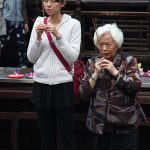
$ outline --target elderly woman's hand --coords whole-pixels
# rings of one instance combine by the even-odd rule
[[[102,66],[104,58],[100,58],[95,64],[95,72],[96,74],[97,72],[98,76],[101,71],[103,67]]]
[[[113,63],[110,61],[106,59],[103,59],[101,62],[100,68],[101,67],[103,69],[107,69],[113,76],[117,76],[119,72],[115,67]]]

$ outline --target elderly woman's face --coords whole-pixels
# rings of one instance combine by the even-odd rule
[[[102,57],[106,58],[104,59],[112,60],[116,54],[116,53],[118,49],[118,47],[116,43],[113,39],[110,33],[105,33],[105,35],[104,33],[98,41],[98,49]]]

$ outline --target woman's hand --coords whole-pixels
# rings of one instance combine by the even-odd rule
[[[113,63],[110,61],[106,59],[103,59],[100,64],[100,68],[103,69],[107,69],[113,76],[117,76],[119,72],[115,67]]]
[[[46,31],[49,32],[50,32],[57,38],[61,36],[57,29],[57,26],[50,23],[48,23],[47,26]]]
[[[103,67],[103,62],[104,58],[100,58],[95,64],[95,73],[99,75],[99,74],[101,71]]]
[[[102,66],[102,60],[105,58],[102,58],[98,60],[95,64],[95,70],[93,74],[91,76],[89,80],[89,83],[92,90],[95,86],[100,73],[102,69],[101,64]]]
[[[37,34],[37,40],[40,41],[41,41],[41,37],[43,32],[51,32],[56,38],[56,39],[61,37],[60,33],[58,31],[56,26],[50,23],[46,24],[48,25],[44,24],[41,23],[39,24],[35,27]]]
[[[37,33],[37,40],[40,41],[41,41],[41,37],[43,32],[46,31],[47,27],[45,24],[39,23],[41,24],[38,24],[35,28],[35,29]]]

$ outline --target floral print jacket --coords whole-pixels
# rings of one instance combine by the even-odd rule
[[[100,57],[101,56],[96,56],[88,60],[86,66],[84,74],[84,76],[82,79],[80,87],[80,92],[83,97],[91,97],[90,104],[88,112],[86,126],[92,131],[96,133],[101,134],[105,131],[104,130],[106,123],[106,111],[108,99],[109,96],[114,105],[119,106],[130,106],[134,104],[135,102],[136,93],[138,92],[141,86],[141,80],[139,74],[139,72],[137,66],[137,62],[135,58],[125,53],[120,53],[118,52],[113,60],[113,63],[118,70],[119,70],[119,74],[115,77],[108,72],[110,71],[104,70],[102,71],[97,81],[94,89],[91,89],[89,82],[89,79],[94,72],[95,67],[94,69],[95,64]],[[137,126],[127,127],[115,126],[115,131],[118,133],[122,133],[127,132],[136,127]],[[139,107],[140,111],[139,112],[145,118],[141,107]]]

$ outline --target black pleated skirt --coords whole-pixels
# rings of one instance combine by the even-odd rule
[[[33,85],[32,96],[32,101],[35,105],[35,109],[51,109],[49,108],[56,109],[60,109],[66,107],[68,107],[76,103],[74,96],[73,89],[73,82],[69,82],[60,84],[52,85],[44,84],[36,82],[35,81]]]

